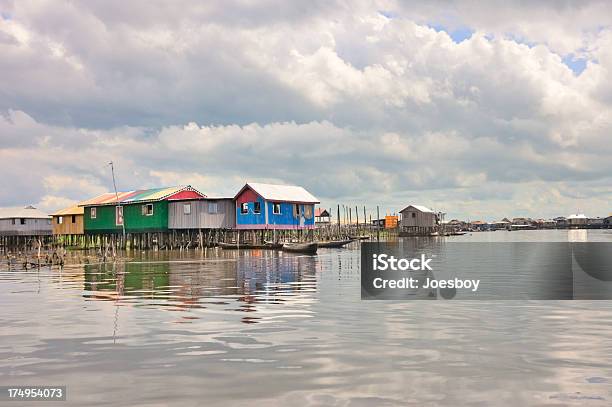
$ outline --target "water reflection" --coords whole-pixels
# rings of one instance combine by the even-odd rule
[[[141,253],[127,262],[84,265],[84,297],[90,300],[115,301],[122,305],[131,305],[139,307],[157,307],[173,310],[206,308],[209,304],[233,306],[235,311],[250,313],[257,312],[257,304],[280,304],[294,300],[301,295],[306,296],[316,290],[316,279],[317,257],[262,250],[247,251],[218,251],[215,256],[202,255],[199,259],[197,254],[189,258],[173,256],[171,252],[162,257],[156,252],[152,259]],[[253,323],[258,321],[258,316],[243,316],[242,323]]]

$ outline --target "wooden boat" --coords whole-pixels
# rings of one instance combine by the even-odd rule
[[[322,241],[318,242],[318,247],[321,248],[338,248],[342,247],[353,241],[350,239],[345,239],[343,240]]]
[[[316,243],[287,243],[283,244],[282,249],[283,251],[299,253],[310,254],[316,254],[318,248],[318,244]]]
[[[372,237],[365,235],[361,235],[363,236],[348,236],[353,240],[367,240],[371,238]]]
[[[262,249],[277,250],[282,248],[283,244],[281,243],[275,243],[267,242],[263,244],[233,243],[223,243],[221,242],[217,244],[223,249],[227,250],[246,249]]]

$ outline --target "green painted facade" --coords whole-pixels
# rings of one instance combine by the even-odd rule
[[[124,220],[126,233],[160,232],[168,230],[168,201],[149,202],[153,205],[153,215],[144,215],[142,207],[148,203],[136,203],[123,205]],[[115,212],[115,205],[104,205],[102,206],[89,206],[85,207],[84,216],[84,229],[86,234],[95,234],[122,233],[122,225],[116,225]],[[91,208],[96,208],[96,218],[91,218]]]

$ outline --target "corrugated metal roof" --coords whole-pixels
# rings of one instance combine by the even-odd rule
[[[411,207],[412,207],[422,212],[429,213],[434,213],[434,211],[424,206],[420,205],[410,205],[400,211],[401,212],[402,212]]]
[[[190,186],[177,186],[173,187],[168,187],[122,192],[118,192],[118,200],[116,194],[112,192],[103,194],[97,197],[79,203],[79,206],[89,206],[108,205],[120,203],[129,204],[129,203],[159,201],[164,199],[179,192],[187,190],[196,192],[201,195],[206,196],[201,193]]]
[[[53,216],[57,216],[78,215],[83,215],[84,213],[84,208],[78,204],[67,208],[65,208],[54,213],[53,212]]]
[[[51,217],[49,215],[31,206],[25,207],[0,208],[0,219],[20,218],[24,218],[47,219]]]
[[[302,187],[289,185],[282,185],[259,183],[247,183],[240,191],[235,198],[247,187],[249,187],[264,199],[272,201],[283,201],[303,203],[319,203],[319,200]]]

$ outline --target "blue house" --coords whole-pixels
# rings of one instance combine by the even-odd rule
[[[236,228],[240,230],[268,229],[272,230],[311,229],[315,228],[314,211],[314,205],[319,203],[318,199],[303,188],[298,186],[279,185],[258,183],[247,183],[236,195],[234,199],[236,207]]]

